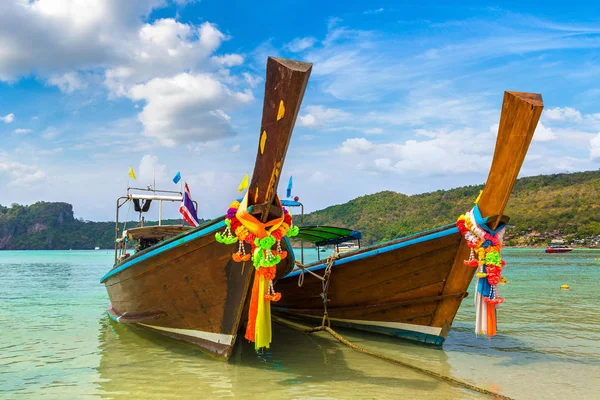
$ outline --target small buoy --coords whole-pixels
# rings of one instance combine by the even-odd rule
[[[565,284],[563,285],[561,285],[560,288],[562,290],[569,290],[570,288],[570,286]]]
[[[502,283],[506,283],[507,281],[506,277],[501,277],[499,282]]]

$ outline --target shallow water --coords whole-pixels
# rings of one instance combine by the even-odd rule
[[[230,363],[214,362],[192,347],[142,330],[114,323],[106,315],[107,295],[99,280],[112,264],[113,253],[105,251],[3,251],[0,257],[0,399],[64,399],[95,398],[126,399],[204,398],[377,399],[477,399],[486,397],[412,371],[357,353],[338,343],[325,333],[307,335],[283,326],[274,326],[274,342],[270,351],[262,355],[255,354],[252,346],[241,340]],[[600,251],[580,250],[565,254],[545,255],[542,250],[506,249],[503,254],[508,262],[505,274],[509,282],[500,288],[506,300],[499,312],[499,335],[490,340],[473,334],[474,314],[471,296],[464,301],[443,350],[422,346],[377,335],[340,331],[351,340],[363,346],[516,398],[559,398],[598,399],[600,388],[600,314],[596,311],[600,300]],[[560,284],[569,284],[572,290],[559,290]],[[307,250],[307,257],[316,258],[315,250]]]

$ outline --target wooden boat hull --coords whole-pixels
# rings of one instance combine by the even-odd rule
[[[328,292],[328,315],[332,325],[385,334],[435,345],[442,345],[448,330],[432,324],[435,312],[441,301],[451,297],[462,299],[467,295],[466,289],[450,294],[442,294],[444,286],[454,262],[462,238],[455,226],[447,226],[432,231],[404,238],[381,245],[345,253],[333,264]],[[296,270],[278,282],[278,288],[284,295],[273,310],[285,316],[320,322],[323,315],[322,285],[320,280],[306,274],[302,288],[297,283],[301,271]],[[322,275],[326,265],[326,260],[310,265],[311,271]]]
[[[213,357],[226,360],[231,355],[251,283],[254,275],[254,269],[251,262],[237,263],[230,258],[235,247],[216,242],[214,234],[225,229],[224,219],[219,219],[189,231],[143,251],[123,261],[100,280],[105,284],[111,303],[108,309],[109,316],[118,322],[134,324],[160,334],[191,343]],[[291,271],[294,265],[293,251],[288,251],[289,256],[278,265],[277,274],[282,276]],[[287,240],[281,245],[291,250]]]
[[[436,345],[443,344],[463,298],[467,296],[467,290],[477,269],[465,265],[470,249],[455,225],[447,225],[433,230],[343,254],[333,263],[329,282],[327,310],[330,321],[336,325],[383,333]],[[543,108],[541,95],[517,92],[505,92],[494,155],[486,185],[478,200],[477,206],[483,218],[493,217],[486,223],[492,230],[497,228],[526,154]],[[295,271],[280,281],[278,287],[284,295],[275,311],[291,316],[320,320],[324,313],[322,281],[307,275],[303,287],[298,287],[296,280],[299,271]],[[326,261],[321,261],[308,267],[312,270],[324,272]]]
[[[105,284],[111,303],[108,312],[111,317],[120,322],[132,323],[168,336],[190,342],[216,358],[226,359],[230,357],[255,273],[252,260],[239,263],[232,260],[232,253],[238,251],[238,242],[229,246],[216,241],[215,234],[224,231],[227,222],[224,217],[163,241],[121,261],[100,280]],[[259,239],[267,235],[266,227],[278,220],[283,221],[283,211],[277,196],[277,188],[292,133],[312,68],[312,64],[269,57],[267,63],[262,119],[252,180],[245,197],[248,208],[243,214],[249,226],[243,225]],[[286,238],[280,244],[288,256],[276,266],[276,279],[293,270],[294,255]],[[240,242],[245,247],[246,255],[252,254],[251,244]],[[150,228],[144,234],[155,232],[157,228]],[[117,201],[117,220],[119,205]]]

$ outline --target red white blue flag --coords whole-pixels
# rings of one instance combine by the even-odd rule
[[[193,203],[188,185],[186,182],[185,186],[185,190],[183,196],[182,202],[180,206],[180,212],[185,220],[191,225],[195,227],[199,225],[199,224],[195,208]]]

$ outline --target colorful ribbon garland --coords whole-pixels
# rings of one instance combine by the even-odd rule
[[[475,297],[476,317],[476,323],[475,330],[476,334],[485,334],[490,337],[495,335],[497,330],[496,307],[505,300],[499,296],[498,285],[500,281],[502,269],[506,263],[501,259],[500,252],[503,245],[503,238],[505,231],[504,224],[493,230],[486,226],[477,205],[475,207],[459,217],[456,224],[459,231],[465,239],[471,250],[469,260],[464,261],[465,265],[477,268],[477,284],[477,293]]]
[[[259,222],[248,210],[248,192],[240,202],[234,201],[229,207],[225,218],[226,228],[224,232],[215,234],[216,240],[221,243],[230,244],[239,243],[238,251],[232,254],[232,259],[236,262],[244,262],[252,259],[255,270],[255,276],[250,303],[248,322],[245,337],[255,343],[255,350],[265,347],[269,348],[271,341],[271,329],[270,302],[280,300],[281,294],[274,291],[273,283],[276,273],[276,265],[283,259],[287,258],[287,252],[281,249],[281,240],[286,236],[291,237],[298,234],[300,228],[293,226],[291,214],[281,206],[278,197],[276,200],[283,211],[283,216],[265,223]],[[246,254],[244,242],[251,245],[252,254]],[[273,252],[272,247],[277,243],[277,248]]]

